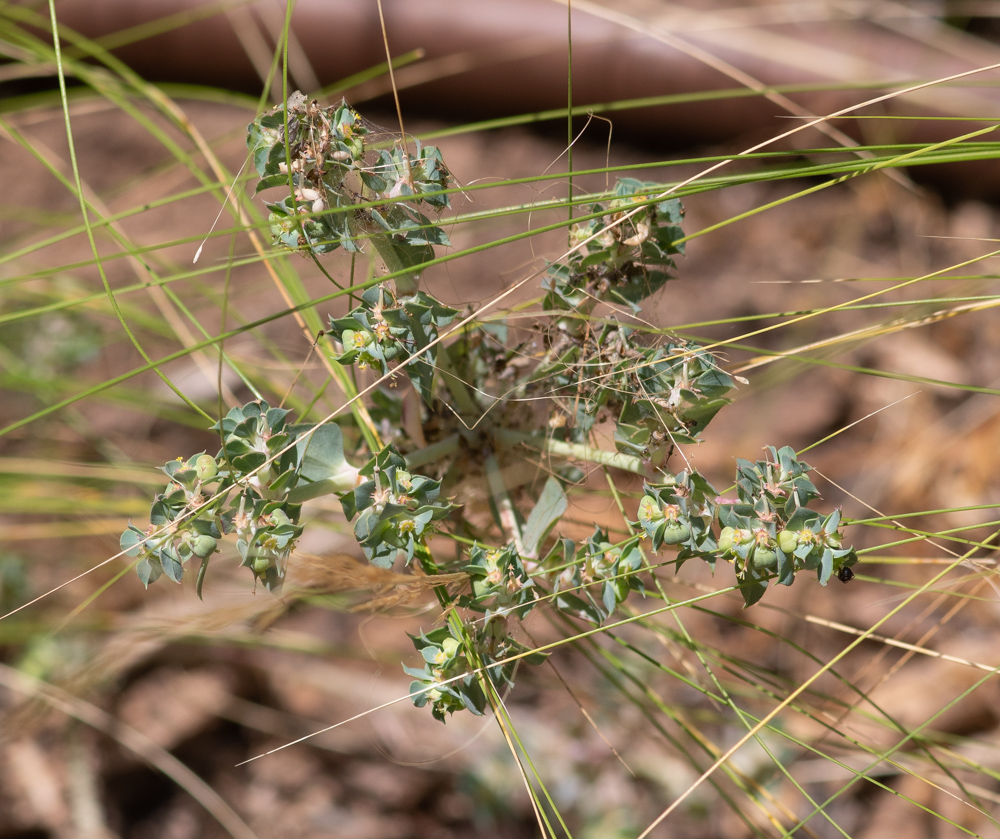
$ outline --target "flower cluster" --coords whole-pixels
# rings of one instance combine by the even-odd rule
[[[512,637],[507,619],[501,615],[495,615],[471,628],[450,623],[418,636],[410,636],[425,663],[423,668],[403,667],[404,671],[415,679],[410,686],[412,701],[419,708],[429,703],[434,718],[444,722],[447,715],[465,709],[481,716],[489,705],[488,692],[501,692],[512,687],[515,672],[520,661],[534,665],[543,662],[546,654],[533,652]],[[485,687],[487,679],[492,687]]]
[[[217,549],[217,541],[233,527],[221,512],[229,485],[226,472],[220,473],[218,460],[202,452],[185,462],[180,459],[166,463],[162,469],[171,481],[165,490],[156,496],[150,511],[150,527],[144,531],[130,523],[121,538],[121,546],[129,556],[140,557],[135,569],[145,586],[164,575],[178,583],[182,578],[184,564],[195,557],[205,562]]]
[[[770,459],[754,463],[738,459],[737,502],[719,504],[718,518],[722,528],[719,539],[720,554],[733,560],[747,606],[757,601],[763,594],[769,577],[774,576],[779,584],[791,585],[796,570],[814,570],[824,586],[833,574],[845,581],[854,575],[849,569],[859,560],[853,548],[845,548],[840,530],[841,514],[836,510],[825,516],[806,506],[820,495],[806,474],[812,467],[796,459],[793,449],[768,447]]]
[[[550,265],[543,287],[546,291],[545,308],[571,312],[574,316],[562,316],[559,321],[561,328],[579,331],[587,327],[587,316],[601,300],[626,305],[636,313],[640,310],[639,303],[661,288],[671,277],[667,270],[674,267],[673,255],[683,253],[683,245],[676,243],[684,237],[680,225],[684,211],[678,198],[654,202],[650,198],[663,190],[662,186],[629,178],[619,179],[609,202],[590,205],[587,217],[571,228],[570,245],[587,242],[564,263]]]
[[[531,395],[546,395],[561,407],[554,426],[557,438],[583,443],[601,416],[613,416],[616,421],[615,443],[619,451],[663,463],[675,445],[697,442],[701,432],[724,405],[735,382],[717,366],[716,360],[696,344],[675,339],[654,347],[637,339],[632,329],[613,321],[598,325],[591,316],[599,302],[623,306],[638,314],[641,302],[670,280],[675,255],[683,253],[681,222],[683,210],[678,199],[655,201],[660,185],[622,178],[608,202],[590,205],[590,214],[571,228],[570,242],[583,245],[563,264],[552,264],[543,283],[546,309],[552,311],[554,328],[548,351],[526,382]]]
[[[275,246],[321,255],[341,247],[350,252],[360,251],[365,241],[371,240],[387,262],[398,261],[410,268],[433,257],[433,245],[450,244],[444,232],[417,209],[421,203],[438,212],[450,205],[446,190],[450,179],[438,148],[417,144],[415,156],[399,143],[381,141],[381,133],[361,118],[345,101],[327,109],[297,91],[280,107],[249,124],[247,141],[259,178],[257,191],[283,186],[289,193],[279,200],[266,203]]]
[[[286,423],[288,412],[259,401],[236,408],[212,428],[222,437],[222,448],[215,457],[204,453],[165,464],[163,471],[171,481],[163,492],[157,495],[150,509],[150,525],[145,531],[130,523],[121,538],[121,546],[128,555],[139,558],[135,569],[146,586],[163,575],[180,583],[186,563],[194,557],[202,561],[196,588],[200,594],[209,559],[218,550],[218,539],[233,532],[242,562],[270,591],[279,589],[284,578],[286,561],[303,529],[299,522],[301,507],[294,495],[296,488],[324,480],[353,478],[354,473],[344,462],[339,428],[335,426],[291,426]]]
[[[448,325],[458,313],[424,292],[418,292],[397,302],[384,284],[367,289],[362,295],[361,304],[343,318],[330,318],[329,333],[342,344],[344,351],[336,360],[340,364],[374,368],[383,376],[391,370],[389,364],[417,356],[408,366],[407,374],[424,400],[430,402],[437,348],[430,345],[438,338],[438,330]]]
[[[450,502],[439,500],[440,482],[421,475],[414,475],[405,470],[405,461],[391,445],[385,447],[360,470],[357,487],[339,496],[348,521],[358,518],[354,526],[355,536],[371,564],[388,569],[401,551],[405,554],[407,564],[412,561],[417,547],[431,535],[433,523],[446,518],[454,507]]]
[[[487,549],[477,544],[469,550],[469,563],[462,569],[469,575],[471,583],[471,596],[459,600],[460,604],[485,613],[488,620],[497,615],[524,618],[534,606],[539,592],[512,544],[500,549]]]

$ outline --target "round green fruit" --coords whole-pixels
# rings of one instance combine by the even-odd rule
[[[691,530],[690,526],[678,521],[671,521],[666,524],[663,535],[663,543],[670,545],[675,545],[685,541],[691,536]]]
[[[736,539],[737,531],[732,527],[728,526],[722,529],[718,542],[719,550],[723,553],[729,553]]]
[[[799,535],[792,531],[784,530],[778,534],[778,545],[784,554],[791,555],[799,545]]]
[[[212,537],[206,534],[200,534],[190,541],[190,545],[192,552],[199,558],[204,559],[209,556],[216,550],[217,544],[216,540]]]
[[[214,478],[218,473],[218,464],[213,456],[206,454],[202,454],[195,460],[195,469],[198,480],[203,482]]]
[[[775,550],[764,545],[758,545],[755,550],[753,556],[753,565],[756,571],[770,571],[775,569],[777,565],[777,554]]]

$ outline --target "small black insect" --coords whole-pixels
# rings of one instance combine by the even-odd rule
[[[850,567],[844,566],[838,571],[838,579],[843,583],[849,583],[855,576],[855,572]]]

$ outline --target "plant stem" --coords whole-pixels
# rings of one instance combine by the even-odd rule
[[[460,435],[453,434],[441,440],[406,455],[405,460],[409,469],[416,469],[428,463],[435,462],[455,452],[458,448]]]
[[[348,491],[355,487],[357,480],[358,470],[346,464],[344,469],[326,479],[295,487],[288,493],[287,500],[292,503],[300,503],[327,495],[331,495]]]
[[[565,442],[507,429],[497,429],[493,437],[500,443],[510,446],[523,444],[551,456],[561,457],[571,461],[581,461],[603,466],[610,466],[640,475],[647,475],[648,469],[645,461],[641,458],[616,452],[612,452],[585,444]]]

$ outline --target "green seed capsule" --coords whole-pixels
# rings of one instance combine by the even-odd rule
[[[686,524],[676,521],[668,522],[664,531],[663,542],[669,545],[675,545],[685,541],[691,536],[691,528]]]
[[[783,553],[790,555],[795,551],[799,543],[799,537],[794,531],[785,530],[778,534],[778,545]]]
[[[719,550],[723,553],[729,553],[735,541],[737,531],[732,527],[727,526],[721,531],[718,543]]]
[[[214,478],[218,472],[218,464],[213,456],[206,454],[202,454],[196,459],[195,464],[196,475],[199,481],[203,482]]]
[[[766,546],[758,545],[754,551],[753,560],[753,565],[756,571],[770,571],[775,569],[777,565],[777,554],[775,550]]]
[[[252,568],[255,573],[262,576],[269,568],[271,563],[269,559],[265,557],[258,557],[253,560]]]
[[[206,534],[200,534],[191,541],[190,546],[193,553],[198,557],[203,559],[211,555],[216,549],[217,544],[214,538]]]

